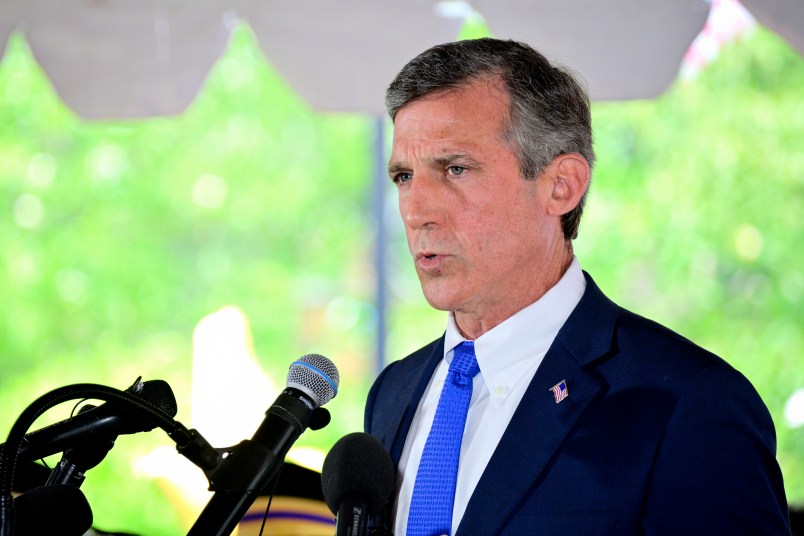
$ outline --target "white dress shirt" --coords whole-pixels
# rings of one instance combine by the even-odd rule
[[[470,498],[482,474],[534,375],[561,327],[579,302],[585,290],[586,282],[577,259],[573,258],[571,265],[559,282],[537,301],[518,312],[476,339],[474,345],[480,372],[473,380],[473,389],[460,454],[451,533],[458,527]],[[416,475],[425,443],[430,430],[455,346],[464,340],[455,323],[454,316],[450,313],[445,336],[444,357],[437,367],[420,402],[412,422],[398,466],[394,535],[405,536],[411,499]]]

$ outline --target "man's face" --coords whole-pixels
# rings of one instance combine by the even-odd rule
[[[508,108],[508,96],[492,82],[480,81],[459,90],[437,93],[405,105],[396,115],[389,174],[398,187],[400,212],[405,225],[408,244],[425,297],[434,308],[455,312],[460,327],[462,317],[503,317],[491,323],[498,323],[536,299],[545,291],[547,265],[563,245],[558,218],[547,216],[546,205],[550,192],[550,183],[541,176],[536,180],[526,180],[521,176],[519,162],[512,149],[501,137]]]

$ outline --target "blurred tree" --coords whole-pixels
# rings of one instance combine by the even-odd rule
[[[362,405],[373,368],[368,365],[373,333],[371,251],[367,185],[371,179],[371,120],[359,116],[316,116],[266,64],[250,33],[243,27],[235,35],[229,51],[211,73],[202,95],[183,116],[142,121],[83,123],[60,103],[21,39],[12,40],[0,72],[0,203],[6,214],[0,227],[3,260],[0,264],[0,337],[1,403],[12,410],[3,415],[0,429],[7,430],[29,401],[55,387],[84,381],[125,388],[138,376],[167,379],[177,395],[180,421],[188,420],[193,327],[205,315],[232,303],[249,316],[257,353],[266,372],[282,386],[291,360],[310,351],[330,355],[343,375],[341,395],[332,402],[333,423],[323,431],[303,435],[298,446],[316,446],[324,451],[344,433],[362,428]],[[155,534],[177,534],[179,522],[168,501],[143,478],[132,484],[130,460],[170,441],[156,431],[147,438],[126,437],[84,484],[99,525]],[[121,508],[116,490],[123,474],[126,497],[145,498],[148,503]],[[241,435],[249,438],[255,428],[248,422]],[[266,408],[278,393],[264,393]]]

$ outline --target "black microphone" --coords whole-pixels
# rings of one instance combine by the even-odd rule
[[[45,485],[70,484],[79,487],[84,481],[86,471],[98,465],[105,457],[114,445],[117,436],[109,437],[96,437],[91,445],[69,448],[65,450],[61,459],[51,472]],[[87,404],[79,410],[79,414],[97,408],[91,404]]]
[[[291,364],[287,379],[287,386],[266,413],[266,417],[251,439],[240,443],[213,469],[206,471],[211,490],[215,493],[186,536],[196,536],[229,535],[264,488],[277,474],[289,449],[307,427],[318,429],[329,423],[329,414],[322,406],[336,396],[339,380],[338,368],[327,358],[317,354],[307,354]]]
[[[322,470],[322,488],[326,502],[330,509],[337,517],[336,536],[365,536],[371,519],[381,515],[394,490],[395,478],[395,469],[390,454],[378,439],[366,433],[356,432],[342,437],[331,449],[325,459]],[[382,527],[377,528],[382,533]]]
[[[91,528],[93,516],[89,503],[79,488],[71,485],[62,484],[35,488],[13,499],[14,523],[14,534],[18,536],[25,536],[49,534],[56,534],[64,536],[82,536]]]
[[[149,431],[158,426],[167,432],[176,443],[178,452],[206,471],[219,465],[221,455],[195,430],[188,430],[180,423],[171,419],[177,410],[174,396],[165,381],[143,382],[139,380],[126,392],[95,384],[77,384],[56,389],[38,398],[20,415],[9,432],[6,443],[0,444],[0,536],[9,536],[13,534],[14,514],[12,491],[14,484],[14,470],[21,452],[29,460],[47,456],[62,449],[69,444],[72,448],[91,447],[96,439],[101,439],[101,452],[90,453],[82,462],[99,462],[106,444],[118,435]],[[81,413],[75,417],[26,435],[25,431],[44,411],[57,404],[75,398],[98,398],[109,401],[101,406]]]
[[[81,412],[75,416],[25,435],[18,454],[18,462],[30,462],[70,448],[75,448],[99,446],[107,451],[112,447],[115,438],[119,435],[150,431],[159,424],[143,417],[121,403],[112,401]],[[137,396],[144,402],[150,404],[170,418],[177,414],[177,403],[170,387],[164,380],[152,380],[143,382],[138,379],[126,392]]]

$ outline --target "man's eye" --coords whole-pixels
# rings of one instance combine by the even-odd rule
[[[410,173],[398,173],[392,176],[392,181],[397,184],[405,183],[410,181],[411,179],[412,181],[412,174]]]
[[[466,170],[466,168],[459,166],[449,166],[447,169],[449,174],[455,176],[457,176],[463,174]]]

